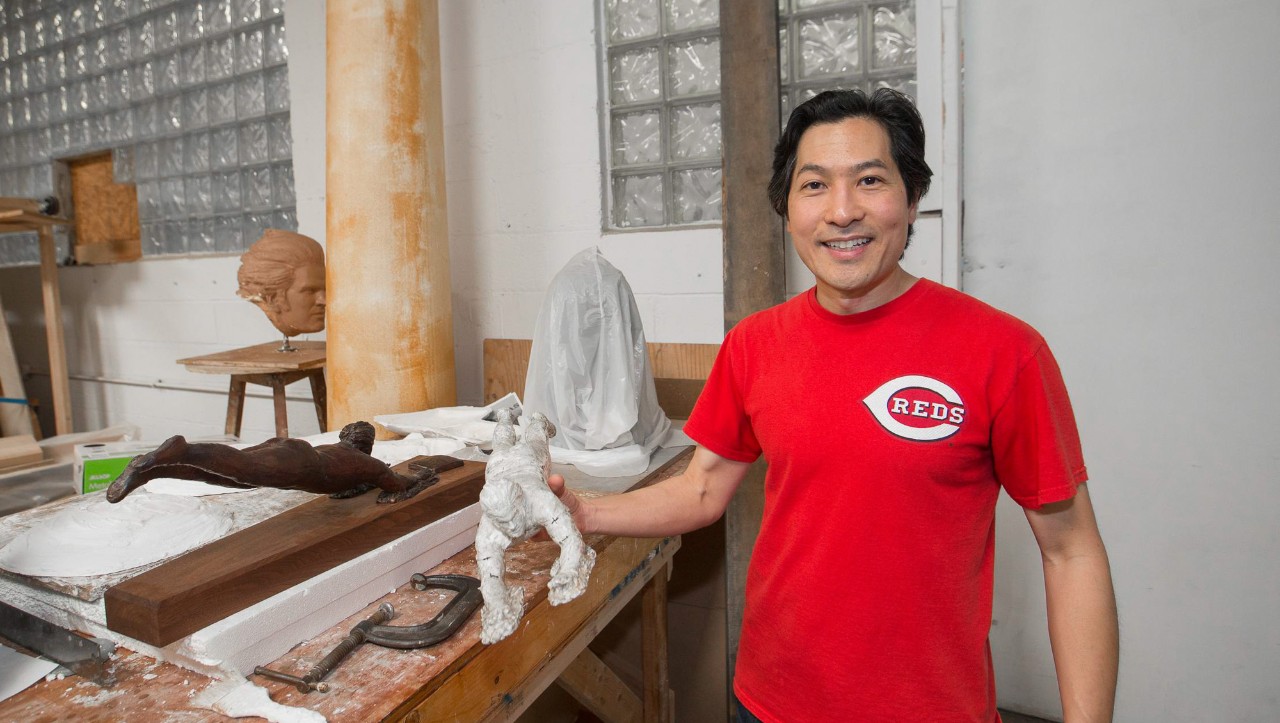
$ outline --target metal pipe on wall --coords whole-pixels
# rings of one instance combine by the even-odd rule
[[[327,73],[327,256],[329,413],[331,428],[374,416],[456,404],[445,184],[445,164],[441,94],[437,1],[433,0],[327,0]]]

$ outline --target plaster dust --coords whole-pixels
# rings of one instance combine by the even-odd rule
[[[83,506],[67,508],[45,520],[43,524],[20,533],[0,550],[0,568],[24,575],[60,577],[81,577],[110,574],[162,561],[220,538],[229,532],[232,526],[230,515],[220,511],[197,498],[168,495],[130,497],[118,504],[110,504],[102,496]]]
[[[195,697],[192,702],[199,706],[208,708],[234,718],[251,717],[262,717],[274,723],[325,723],[326,717],[315,711],[283,705],[271,700],[266,690],[250,682],[241,680],[217,683],[208,687]]]
[[[142,489],[150,493],[167,495],[197,497],[246,492],[243,488],[224,487],[194,480],[188,480],[172,478],[157,478],[149,481]]]

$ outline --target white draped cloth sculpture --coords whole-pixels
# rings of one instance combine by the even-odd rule
[[[547,598],[552,605],[568,603],[584,591],[595,560],[595,551],[585,544],[568,510],[546,484],[550,469],[549,438],[556,434],[555,426],[539,413],[531,414],[522,440],[518,439],[514,425],[515,409],[508,408],[497,412],[498,424],[480,498],[482,512],[475,543],[483,600],[481,641],[487,644],[496,643],[514,632],[524,612],[523,589],[517,586],[508,587],[505,582],[505,552],[512,543],[526,539],[544,527],[560,548],[560,554],[551,571]]]

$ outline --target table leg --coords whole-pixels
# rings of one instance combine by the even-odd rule
[[[286,382],[281,375],[271,374],[270,383],[273,393],[276,437],[285,438],[289,437],[288,430],[287,413],[285,393]]]
[[[310,381],[319,427],[321,432],[327,432],[327,390],[323,368],[312,371],[310,375]]]
[[[667,608],[669,564],[657,571],[642,591],[642,625],[643,722],[648,723],[670,723],[672,718],[668,660],[668,612]]]
[[[240,436],[246,387],[247,382],[241,377],[237,375],[231,375],[225,431],[226,435]]]

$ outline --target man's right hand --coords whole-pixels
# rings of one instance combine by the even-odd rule
[[[587,506],[578,496],[569,489],[562,475],[553,473],[548,476],[548,485],[553,493],[557,496],[570,512],[573,518],[574,524],[582,535],[590,531],[585,529]]]

